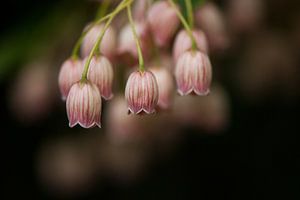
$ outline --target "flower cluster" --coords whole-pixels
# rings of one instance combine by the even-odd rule
[[[71,128],[77,124],[87,129],[97,125],[101,128],[101,116],[102,98],[106,101],[113,97],[114,70],[114,65],[120,63],[138,67],[129,75],[125,89],[125,98],[127,102],[129,113],[138,114],[144,113],[148,114],[169,109],[172,105],[174,82],[177,82],[177,90],[180,95],[196,94],[201,96],[209,94],[212,77],[212,69],[208,54],[209,50],[208,43],[205,33],[194,26],[193,8],[190,0],[186,0],[187,17],[182,15],[180,7],[171,0],[156,1],[150,5],[147,0],[123,0],[110,13],[91,23],[85,28],[73,51],[72,56],[62,64],[59,76],[59,83],[62,99],[66,101],[67,111],[69,122]],[[128,22],[121,30],[116,31],[112,23],[113,19],[124,10],[127,10]],[[172,67],[166,67],[163,56],[173,52],[171,64]],[[131,10],[134,4],[133,16]],[[166,50],[173,48],[170,53]]]

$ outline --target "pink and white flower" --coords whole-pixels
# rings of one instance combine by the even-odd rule
[[[178,88],[179,95],[187,95],[193,92],[201,96],[207,95],[210,91],[210,86],[212,78],[212,69],[210,61],[207,55],[199,51],[195,51],[191,50],[186,52],[179,57],[175,70],[175,76]]]
[[[71,89],[67,98],[66,106],[69,123],[69,127],[73,127],[78,124],[84,128],[91,128],[95,126],[101,127],[101,97],[98,89],[96,85],[92,83],[88,82],[79,82],[74,84]]]
[[[111,25],[106,31],[103,37],[102,41],[100,45],[100,52],[104,55],[110,59],[113,59],[115,55],[117,42],[117,38],[116,33],[113,27]],[[97,40],[101,33],[105,25],[101,24],[99,25],[94,25],[89,31],[86,35],[83,41],[81,49],[81,54],[83,58],[88,56],[90,53]]]
[[[152,67],[151,70],[155,76],[158,84],[159,96],[158,103],[158,107],[160,107],[162,109],[166,109],[170,108],[171,104],[172,104],[174,87],[173,78],[170,72],[170,71],[165,68],[161,67]]]
[[[133,58],[137,59],[138,57],[138,53],[134,36],[132,30],[131,26],[132,25],[128,24],[123,27],[123,28],[120,33],[119,40],[119,44],[118,51],[120,54],[124,54],[129,53]],[[151,44],[151,39],[148,28],[147,24],[144,22],[140,21],[134,23],[137,33],[137,35],[140,41],[142,52],[144,56],[144,57],[148,57],[149,53],[149,47]]]
[[[88,79],[98,87],[100,94],[105,100],[109,100],[113,97],[113,93],[112,91],[114,74],[112,66],[109,60],[104,56],[94,56],[91,61],[88,73]]]
[[[73,84],[79,81],[81,76],[82,70],[82,61],[78,59],[67,59],[62,65],[60,70],[59,75],[58,81],[61,95],[63,100],[67,100],[66,99],[71,88]]]
[[[128,79],[125,90],[125,97],[127,101],[128,105],[129,112],[136,114],[143,112],[150,114],[155,112],[155,107],[157,106],[158,100],[159,95],[158,86],[156,79],[152,72],[148,71],[140,72],[142,71],[136,71],[131,74]]]
[[[183,54],[186,51],[190,50],[192,47],[192,42],[190,37],[186,30],[181,30],[177,35],[175,41],[175,43],[173,49],[173,57],[175,62],[178,60],[179,56]],[[193,36],[194,36],[197,47],[201,52],[208,53],[208,42],[206,36],[204,32],[200,30],[193,30]]]
[[[176,11],[167,1],[159,1],[155,3],[154,3],[149,10],[147,18],[150,25],[151,30],[153,34],[155,42],[159,47],[166,46],[170,41],[174,35],[178,27],[180,22],[177,16]]]

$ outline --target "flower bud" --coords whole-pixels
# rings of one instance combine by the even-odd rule
[[[173,81],[173,79],[170,73],[166,68],[160,67],[154,67],[156,68],[151,68],[151,70],[155,76],[158,84],[159,95],[158,102],[158,106],[163,109],[167,109],[170,108],[171,102],[172,102],[174,86]]]
[[[98,87],[100,95],[106,100],[112,99],[113,95],[112,89],[114,74],[112,66],[108,59],[104,56],[94,56],[91,61],[88,74],[88,79]]]
[[[177,82],[178,90],[179,94],[183,96],[193,92],[200,96],[209,94],[209,89],[212,77],[212,73],[211,64],[209,59],[207,55],[199,51],[187,51],[179,57],[175,70],[175,77]]]
[[[108,57],[109,59],[113,59],[115,54],[116,46],[116,34],[114,29],[110,26],[106,31],[100,45],[100,52],[104,55]],[[88,56],[89,55],[91,51],[102,31],[104,27],[104,25],[100,24],[101,25],[96,25],[90,29],[86,36],[85,37],[82,44],[81,53],[83,58]]]
[[[77,123],[84,128],[91,128],[95,126],[101,127],[101,97],[96,85],[92,83],[88,82],[83,83],[79,82],[74,84],[71,89],[67,98],[66,106],[69,123],[69,127],[74,127]]]
[[[166,1],[159,1],[155,3],[154,3],[150,9],[149,10],[147,18],[150,25],[151,30],[154,36],[155,43],[160,47],[167,45],[170,41],[175,33],[179,25],[179,20],[176,14],[176,10]]]
[[[176,62],[180,55],[189,50],[192,48],[192,42],[190,37],[186,30],[181,30],[177,35],[175,41],[175,43],[173,49],[173,57],[175,61]],[[207,39],[204,32],[200,30],[194,30],[193,33],[193,35],[196,41],[196,44],[199,50],[205,53],[208,53],[208,44]]]
[[[140,72],[142,71],[138,71],[134,72],[130,75],[126,85],[125,93],[125,97],[128,103],[128,108],[130,113],[138,114],[144,111],[145,113],[149,114],[155,112],[155,107],[157,106],[159,93],[158,91],[158,87],[156,79],[152,72],[148,71]]]
[[[61,94],[63,100],[66,100],[67,97],[71,87],[72,87],[72,85],[80,80],[82,69],[82,61],[77,59],[78,60],[72,59],[68,59],[63,63],[61,68],[60,70],[58,82],[59,82],[59,86]]]
[[[130,24],[127,24],[121,31],[119,38],[119,46],[118,51],[120,54],[124,54],[128,53],[136,59],[138,58],[138,53],[134,36]],[[136,21],[135,26],[137,33],[137,35],[140,41],[142,52],[144,56],[144,57],[148,57],[149,51],[149,46],[151,41],[151,37],[150,37],[148,28],[145,22],[137,22]]]

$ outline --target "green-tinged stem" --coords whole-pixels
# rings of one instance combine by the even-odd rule
[[[145,70],[144,61],[143,57],[140,43],[136,30],[134,22],[132,17],[131,8],[129,4],[127,7],[128,18],[131,25],[132,30],[136,44],[138,52],[139,62],[139,69],[142,73]]]
[[[77,41],[72,52],[72,58],[74,59],[78,59],[79,55],[80,48],[85,36],[87,35],[87,34],[95,25],[100,23],[106,20],[110,17],[111,17],[112,12],[111,14],[109,14],[103,17],[95,22],[91,23],[82,33],[80,37]]]
[[[109,7],[111,3],[111,0],[104,0],[102,4],[101,2],[101,5],[100,5],[96,15],[96,19],[95,17],[96,20],[102,18],[106,14]]]
[[[196,41],[194,36],[193,35],[191,27],[189,25],[181,13],[176,5],[173,1],[174,0],[169,0],[169,2],[175,10],[177,15],[185,28],[192,42],[192,48],[193,50],[197,49]]]
[[[186,9],[187,11],[188,21],[191,28],[192,30],[194,26],[194,22],[193,9],[191,0],[185,0]]]
[[[109,27],[112,21],[116,15],[126,7],[126,6],[131,4],[132,2],[132,0],[123,0],[118,6],[109,16],[110,16],[105,24],[104,28],[102,30],[100,35],[97,39],[97,40],[92,49],[85,64],[83,74],[82,72],[81,82],[83,82],[87,80],[87,76],[90,64],[91,61],[93,56],[98,50],[103,38],[106,31]]]
[[[81,45],[83,41],[84,37],[86,34],[82,34],[78,40],[77,41],[73,49],[71,58],[75,60],[77,60],[79,57],[79,53]]]

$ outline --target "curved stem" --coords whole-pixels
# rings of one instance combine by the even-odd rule
[[[191,0],[185,0],[186,9],[187,11],[188,21],[191,28],[192,30],[194,26],[194,20],[193,9]]]
[[[130,5],[127,6],[127,11],[128,17],[131,27],[133,33],[137,48],[138,52],[139,62],[139,69],[142,73],[145,70],[144,61],[143,57],[140,43],[136,30],[132,16],[131,9]]]
[[[173,1],[174,0],[169,0],[169,2],[171,5],[175,10],[177,15],[187,32],[192,42],[192,48],[193,50],[197,49],[196,41],[194,36],[192,32],[192,30],[183,16]]]
[[[82,33],[80,37],[77,41],[72,52],[72,58],[74,59],[78,59],[79,55],[80,48],[85,36],[87,35],[87,34],[95,25],[100,23],[106,20],[110,17],[112,13],[109,14],[103,17],[95,22],[91,23]]]
[[[132,3],[132,0],[123,0],[114,11],[110,14],[109,15],[108,21],[106,22],[104,27],[101,32],[100,36],[98,37],[96,42],[93,47],[85,64],[83,74],[82,72],[81,82],[83,82],[87,80],[87,76],[89,68],[89,66],[93,56],[97,51],[98,50],[103,38],[106,31],[110,25],[115,16],[121,11],[128,5]]]

